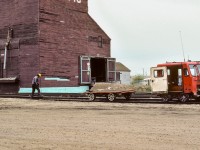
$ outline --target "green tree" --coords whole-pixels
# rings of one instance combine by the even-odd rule
[[[132,83],[131,81],[132,85],[133,85],[137,84],[143,80],[144,78],[144,76],[142,75],[137,75],[132,78]]]
[[[144,78],[146,78],[142,75],[137,75],[133,77],[132,78],[132,85],[134,86],[137,93],[147,93],[151,92],[151,88],[150,85],[143,84]]]

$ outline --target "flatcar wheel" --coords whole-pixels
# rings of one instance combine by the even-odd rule
[[[116,98],[115,94],[111,93],[107,95],[107,99],[111,102],[115,100]]]
[[[92,93],[90,93],[89,92],[88,97],[90,101],[94,101],[96,99],[96,95]]]
[[[184,95],[184,94],[180,96],[179,99],[180,102],[184,103],[189,100],[189,95],[187,94]]]
[[[131,94],[125,94],[124,96],[126,100],[130,100],[131,96]]]

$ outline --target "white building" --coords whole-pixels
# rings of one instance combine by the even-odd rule
[[[129,69],[121,63],[120,62],[116,62],[116,78],[119,83],[124,84],[130,85],[131,83],[131,75],[130,74],[131,70]]]

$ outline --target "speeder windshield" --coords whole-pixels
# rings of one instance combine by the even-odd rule
[[[191,74],[193,75],[191,76],[198,76],[200,72],[200,65],[189,65]]]

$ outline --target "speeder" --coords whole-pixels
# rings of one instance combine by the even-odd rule
[[[164,102],[165,101],[166,102],[174,98],[176,98],[182,102],[186,102],[189,98],[193,98],[198,99],[200,96],[200,62],[196,61],[190,61],[186,62],[169,62],[162,64],[158,64],[157,67],[152,67],[150,71],[151,73],[151,80],[150,84],[152,89],[152,93],[161,96]]]

